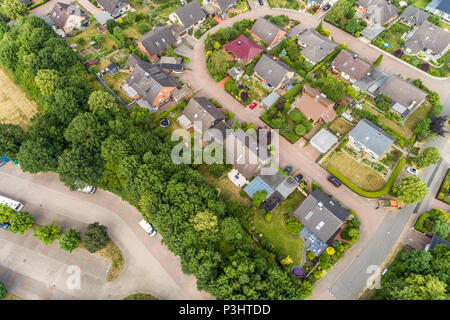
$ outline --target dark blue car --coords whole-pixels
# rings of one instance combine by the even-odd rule
[[[0,223],[0,228],[5,229],[3,230],[8,230],[10,225],[7,223]]]
[[[294,179],[297,183],[298,182],[303,178],[303,175],[301,174],[299,174],[295,176]]]
[[[259,3],[261,6],[265,4],[264,3],[263,0],[259,0]]]

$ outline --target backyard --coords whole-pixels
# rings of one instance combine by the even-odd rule
[[[92,47],[90,44],[91,41],[96,41],[95,36],[102,34],[96,26],[91,25],[80,33],[74,36],[67,39],[67,43],[70,45],[75,44],[77,45],[76,50],[79,52],[84,49],[87,49]],[[100,52],[106,50],[112,49],[115,44],[107,35],[103,35],[104,40],[102,41],[101,45],[94,49],[100,49]]]
[[[347,121],[341,118],[337,118],[329,125],[329,129],[335,131],[340,134],[341,137],[346,135],[346,134],[352,130],[353,126],[352,124],[351,124]]]
[[[298,236],[293,236],[289,235],[284,224],[284,215],[292,213],[300,204],[305,198],[297,189],[291,195],[272,212],[272,219],[270,222],[266,222],[263,214],[256,212],[254,219],[254,225],[258,232],[262,233],[264,238],[268,241],[283,258],[289,255],[293,260],[295,265],[300,265],[302,260],[302,254],[304,245],[304,241]]]
[[[109,73],[104,76],[104,80],[109,87],[119,96],[121,100],[128,104],[132,102],[133,100],[127,96],[125,92],[120,88],[124,81],[127,80],[130,75],[129,73],[125,72],[119,72],[115,74],[109,74]]]
[[[362,189],[366,191],[377,191],[381,189],[385,186],[386,182],[380,174],[375,170],[366,165],[355,160],[349,155],[343,152],[338,152],[334,157],[327,162],[327,167],[332,167],[347,178],[351,182]]]
[[[397,50],[401,49],[404,42],[404,39],[401,38],[404,34],[410,32],[412,28],[403,24],[404,23],[396,22],[389,28],[382,33],[376,39],[372,41],[372,44],[385,50],[392,54]],[[386,43],[389,47],[384,47]]]
[[[447,172],[445,177],[440,188],[437,198],[438,199],[450,205],[450,168]]]
[[[414,0],[411,2],[411,6],[412,5],[417,8],[423,10],[424,10],[426,6],[430,3],[431,0]]]

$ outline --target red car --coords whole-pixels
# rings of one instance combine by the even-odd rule
[[[257,103],[253,103],[249,105],[249,107],[252,111],[257,105]]]

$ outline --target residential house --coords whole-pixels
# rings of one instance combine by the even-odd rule
[[[172,57],[164,56],[160,58],[159,65],[162,68],[166,71],[170,73],[170,72],[177,73],[182,73],[183,71],[183,67],[182,58],[180,57]]]
[[[446,0],[433,0],[426,6],[425,10],[431,13],[431,14],[435,14],[441,17],[441,19],[447,22],[448,23],[450,23],[450,1]]]
[[[119,72],[120,68],[118,64],[116,63],[112,63],[108,65],[105,69],[105,71],[109,73],[114,74],[118,72]]]
[[[183,28],[185,33],[191,28],[196,28],[203,23],[206,18],[206,12],[202,9],[197,1],[192,1],[181,7],[174,12],[169,15],[170,21],[175,24],[176,23],[180,24]]]
[[[354,83],[353,86],[358,90],[363,90],[373,98],[374,98],[379,94],[379,90],[388,79],[388,75],[385,74],[373,68],[362,78]]]
[[[363,18],[370,24],[375,24],[384,25],[392,21],[398,16],[399,8],[384,0],[357,0],[356,3],[358,5],[357,10],[363,14]]]
[[[338,138],[330,132],[324,128],[323,128],[311,138],[310,142],[311,146],[312,146],[321,153],[324,153],[328,151],[334,144],[338,142]]]
[[[371,122],[366,119],[362,119],[349,133],[349,142],[346,144],[359,152],[363,151],[371,155],[375,159],[381,157],[389,148],[395,140],[392,136],[388,134]]]
[[[121,16],[128,11],[132,9],[129,3],[125,0],[96,0],[99,5],[103,10],[107,12],[114,18]]]
[[[316,32],[314,29],[310,28],[297,37],[297,41],[302,49],[301,53],[304,58],[308,61],[314,65],[321,61],[331,53],[338,46],[334,42]]]
[[[316,90],[308,86],[304,86],[302,90],[303,93],[301,97],[296,99],[294,102],[294,107],[298,108],[304,115],[304,116],[310,120],[314,123],[317,123],[320,119],[326,123],[333,121],[337,116],[337,115],[334,109],[334,102],[326,97],[325,95],[320,93]]]
[[[227,73],[235,80],[237,81],[241,79],[242,75],[244,74],[244,70],[242,68],[234,66],[230,69],[229,69]]]
[[[49,17],[54,23],[57,27],[63,30],[67,34],[73,31],[81,28],[88,25],[89,21],[89,16],[82,12],[80,8],[74,5],[56,2]]]
[[[243,189],[252,199],[255,192],[262,190],[267,190],[267,197],[262,205],[265,211],[269,212],[273,210],[284,200],[298,187],[299,183],[294,180],[291,176],[287,177],[275,166],[271,163],[267,163],[263,168],[269,168],[275,174],[266,174],[260,173]]]
[[[294,71],[288,66],[280,61],[265,54],[264,53],[254,68],[255,76],[259,77],[266,85],[271,91],[277,90],[289,84],[294,75]]]
[[[172,93],[179,85],[176,79],[156,65],[152,65],[142,61],[134,63],[136,64],[131,67],[131,61],[135,60],[136,57],[129,59],[130,63],[126,63],[132,70],[129,77],[126,82],[122,87],[130,97],[134,98],[140,106],[147,108],[152,111],[158,110],[158,108],[169,101],[172,97]]]
[[[360,35],[372,41],[378,37],[386,28],[378,24],[372,24],[374,25],[369,25],[364,29],[361,31]]]
[[[372,65],[358,56],[351,53],[346,50],[341,50],[332,63],[332,69],[337,70],[344,79],[348,80],[352,84],[361,79],[365,77],[372,67]]]
[[[286,34],[286,38],[289,40],[301,34],[308,29],[303,23],[300,23],[295,26],[289,29]]]
[[[392,99],[391,110],[395,112],[405,118],[416,110],[424,101],[427,95],[428,94],[407,81],[395,76],[393,76],[388,79],[380,89],[380,93],[385,95]]]
[[[331,246],[343,228],[343,224],[350,215],[348,211],[343,208],[340,204],[333,200],[327,195],[316,189],[306,198],[294,212],[294,215],[304,226],[300,234],[305,240],[305,248],[318,256],[329,246]]]
[[[206,98],[202,97],[193,97],[186,106],[183,111],[181,115],[177,118],[177,122],[183,127],[187,129],[194,126],[194,130],[203,135],[207,130],[215,126],[219,123],[225,121],[225,115]],[[201,127],[197,125],[194,125],[194,122],[201,122]]]
[[[237,0],[211,0],[211,2],[219,8],[221,12],[224,12],[230,9],[236,4]]]
[[[251,61],[259,54],[264,50],[242,34],[236,38],[225,45],[224,48],[225,50],[234,55],[239,59],[247,63]]]
[[[168,47],[176,44],[176,40],[170,28],[166,26],[159,26],[145,34],[137,41],[137,45],[140,51],[148,57],[151,61],[155,61],[158,59],[158,55],[164,52]]]
[[[131,71],[133,71],[134,67],[137,65],[141,66],[141,68],[146,69],[151,68],[153,65],[140,59],[137,55],[132,54],[130,55],[129,55],[126,62],[125,63],[125,67],[129,69]]]
[[[417,26],[421,26],[427,20],[430,15],[430,14],[415,7],[411,5],[409,5],[400,16],[399,21],[411,27]]]
[[[415,30],[413,30],[413,34],[405,41],[404,45],[408,54],[423,54],[427,60],[428,59],[436,60],[443,56],[450,48],[450,33],[447,31],[427,21],[425,21],[420,27]]]
[[[217,6],[209,2],[202,6],[202,8],[205,12],[207,16],[213,17],[217,14],[218,14],[220,10]]]
[[[442,238],[435,234],[434,233],[429,244],[425,245],[425,246],[424,250],[427,251],[434,249],[437,245],[445,245],[450,246],[450,242],[445,239]]]
[[[264,42],[270,47],[275,47],[283,38],[286,34],[285,30],[279,26],[263,18],[256,19],[256,21],[250,31],[252,37],[260,41]]]

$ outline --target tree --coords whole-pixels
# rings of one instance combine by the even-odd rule
[[[431,121],[431,119],[421,119],[415,125],[413,130],[416,135],[418,141],[423,141],[430,137],[431,133],[430,127]]]
[[[61,226],[59,225],[55,226],[54,220],[51,225],[43,226],[37,226],[34,231],[34,236],[36,237],[45,244],[50,244],[61,236]]]
[[[218,232],[218,221],[217,216],[212,213],[208,211],[201,211],[189,219],[190,222],[195,230],[199,232],[208,230],[214,233]]]
[[[81,234],[75,230],[73,229],[69,229],[62,235],[61,236],[59,240],[59,244],[61,248],[62,249],[70,253],[75,249],[78,248],[79,245],[81,241]]]
[[[84,245],[89,252],[93,253],[106,247],[110,240],[110,239],[107,233],[107,227],[99,224],[97,221],[93,223],[89,224],[86,230],[83,240]]]
[[[348,21],[344,28],[347,32],[354,34],[358,31],[360,30],[360,26],[358,21],[356,18],[352,18],[352,19]]]
[[[424,168],[430,165],[431,164],[435,164],[439,161],[440,157],[440,154],[438,148],[434,147],[428,147],[421,152],[420,155],[415,158],[414,161],[418,169],[423,168]]]
[[[342,99],[345,95],[345,89],[346,85],[341,81],[339,81],[335,79],[324,79],[322,82],[322,90],[325,95],[334,102],[337,102]]]
[[[108,19],[110,20],[107,20],[106,25],[107,31],[112,34],[113,34],[114,30],[114,28],[119,26],[119,25],[116,20],[112,19]]]
[[[293,264],[293,260],[289,255],[287,256],[279,262],[282,264],[285,265],[289,265]]]
[[[45,138],[37,138],[31,140],[25,141],[20,148],[17,157],[22,170],[32,173],[46,172],[56,170],[58,163],[58,156],[63,152],[63,146],[57,141],[51,141]]]
[[[285,221],[285,225],[287,230],[289,234],[294,236],[298,235],[301,230],[302,230],[303,226],[295,217],[286,217]]]
[[[446,300],[446,284],[438,279],[438,278],[431,275],[421,275],[413,274],[405,279],[405,286],[401,290],[395,291],[392,294],[395,300]]]
[[[18,0],[3,0],[3,3],[2,7],[7,16],[13,20],[16,20],[22,16],[26,15],[28,13],[28,9],[27,8],[23,3]]]
[[[441,21],[441,17],[439,15],[435,14],[434,14],[430,16],[427,20],[432,23],[438,26],[440,26],[442,22]]]
[[[257,190],[253,195],[253,204],[255,208],[258,208],[265,199],[267,198],[268,192],[267,190]]]
[[[8,205],[4,204],[0,204],[0,223],[6,223],[14,214],[14,210],[9,207]]]
[[[410,204],[422,201],[424,197],[428,194],[428,189],[426,184],[417,176],[411,176],[407,177],[401,178],[401,182],[393,187],[393,192],[398,198],[398,199],[406,204]]]
[[[17,125],[11,124],[0,124],[0,154],[5,156],[11,159],[16,159],[17,154],[23,141],[24,141],[26,137],[25,133],[23,129]]]
[[[326,17],[326,20],[336,24],[343,18],[347,16],[350,17],[349,19],[353,18],[352,14],[352,10],[354,13],[353,5],[353,1],[345,0],[340,0],[332,6],[329,12]]]
[[[218,76],[222,76],[223,75],[228,71],[229,63],[227,56],[227,54],[222,51],[214,51],[210,56],[207,63],[209,67],[210,72],[214,75]]]
[[[106,126],[101,123],[97,117],[93,114],[89,112],[85,112],[78,115],[71,121],[64,134],[65,139],[73,144],[82,145],[88,148],[96,149],[100,149],[102,142],[107,135]]]
[[[383,58],[383,54],[380,54],[378,58],[377,58],[373,64],[375,66],[379,66]]]
[[[5,298],[8,293],[8,292],[4,284],[0,282],[0,300],[6,299]]]
[[[433,105],[437,104],[439,102],[440,98],[439,94],[435,92],[431,91],[432,92],[429,92],[428,96],[427,96],[430,103]]]
[[[96,113],[102,110],[109,110],[114,108],[118,106],[117,105],[116,101],[111,95],[111,94],[105,91],[101,90],[97,90],[90,94],[88,102],[89,108],[93,113]]]
[[[295,133],[299,136],[303,136],[307,131],[306,127],[302,124],[297,124],[299,125],[296,125],[295,129]]]
[[[330,246],[326,248],[326,253],[331,256],[332,255],[336,254],[335,253],[335,249],[332,247]]]
[[[269,213],[266,213],[264,218],[267,223],[270,223],[272,219],[272,212],[267,212]]]
[[[20,211],[13,215],[9,221],[10,224],[9,231],[16,233],[22,234],[27,230],[31,228],[34,224],[34,218],[30,213],[22,211]]]
[[[444,239],[449,235],[450,231],[450,225],[445,221],[440,220],[436,220],[432,229],[432,232],[440,237]]]
[[[439,117],[441,114],[443,109],[443,105],[439,104],[435,104],[432,108],[429,113],[429,116],[434,117]]]
[[[40,90],[42,94],[42,95],[47,96],[52,95],[55,90],[55,85],[58,78],[58,74],[57,74],[56,70],[48,69],[43,69],[38,71],[36,77],[35,76],[35,81]]]

